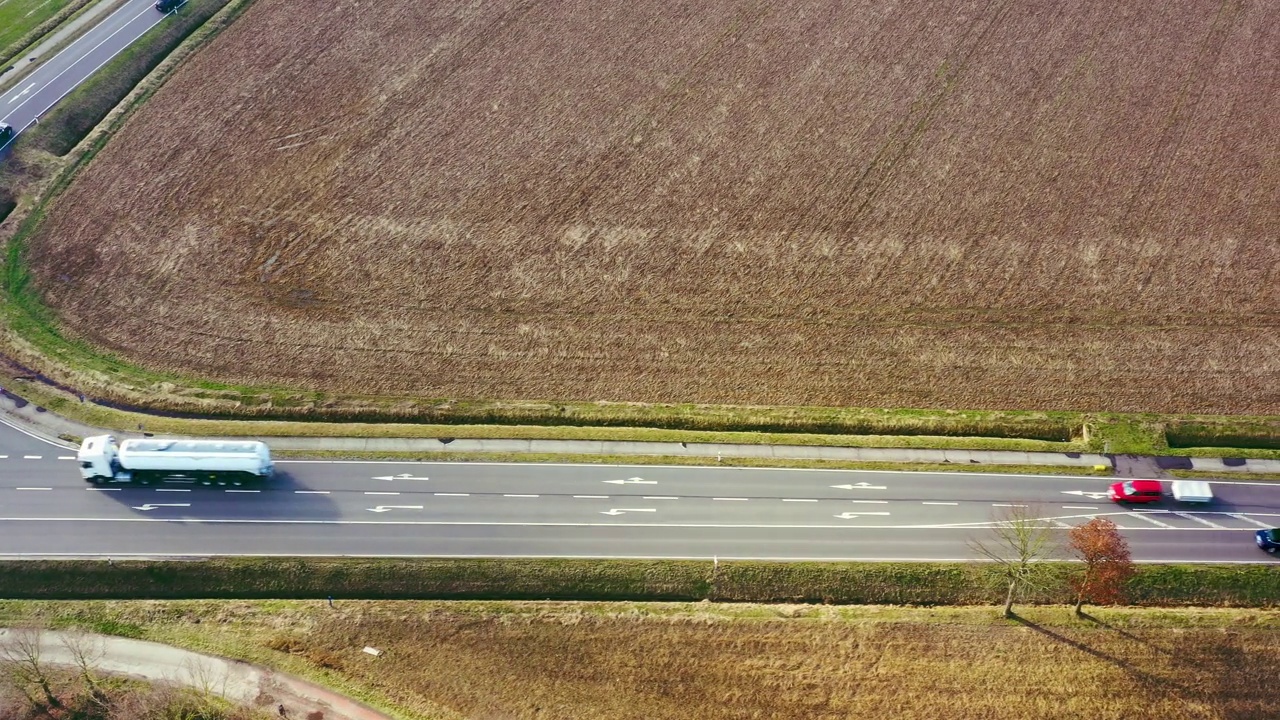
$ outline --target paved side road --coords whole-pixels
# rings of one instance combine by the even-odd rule
[[[70,648],[74,643],[89,657],[96,668],[105,673],[179,685],[213,693],[239,704],[263,706],[274,709],[282,707],[284,717],[302,719],[319,712],[325,720],[391,720],[391,717],[328,689],[282,673],[240,662],[197,653],[157,643],[93,634],[78,635],[53,631],[41,631],[38,637],[40,661],[55,665],[76,665],[75,657]],[[0,628],[0,652],[7,652],[20,637],[21,631]]]

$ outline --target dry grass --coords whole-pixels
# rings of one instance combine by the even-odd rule
[[[1096,621],[1073,621],[1065,608],[1042,608],[1011,624],[995,619],[995,609],[610,604],[341,602],[332,611],[322,603],[142,603],[21,604],[61,623],[109,616],[135,625],[147,637],[276,664],[304,674],[327,676],[332,683],[418,717],[513,718],[873,718],[1044,719],[1064,718],[1265,720],[1280,716],[1280,695],[1273,677],[1280,650],[1276,615],[1251,611],[1098,611]],[[384,651],[378,659],[360,652],[367,645]],[[19,604],[0,605],[0,617],[12,614]]]
[[[1280,415],[1280,217],[1273,209],[1280,185],[1274,138],[1280,136],[1279,5],[1256,0],[1032,4],[1002,0],[975,7],[922,3],[717,0],[674,9],[664,2],[335,3],[303,12],[285,0],[260,0],[140,110],[67,192],[29,247],[30,268],[70,334],[158,370],[344,393],[445,397],[887,407],[1055,408]]]

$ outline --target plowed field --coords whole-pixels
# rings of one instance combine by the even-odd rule
[[[57,204],[28,253],[38,283],[70,333],[148,366],[242,382],[284,384],[342,392],[458,397],[834,405],[1280,413],[1280,4],[1263,0],[965,2],[673,0],[313,3],[262,0],[179,71],[112,140]]]

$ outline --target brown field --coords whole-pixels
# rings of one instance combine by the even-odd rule
[[[1274,681],[1280,646],[1276,614],[1257,611],[1184,610],[1180,611],[1094,610],[1096,620],[1074,620],[1064,608],[1027,609],[1021,622],[996,620],[996,608],[930,609],[695,604],[338,602],[333,610],[321,602],[215,602],[9,603],[0,616],[20,606],[60,622],[99,623],[116,631],[276,665],[307,676],[329,669],[328,683],[427,718],[705,720],[752,718],[830,720],[853,718],[983,720],[1171,720],[1273,720],[1280,715],[1280,686]],[[384,652],[376,659],[361,652],[368,645]]]
[[[1166,3],[821,1],[447,2],[299,3],[263,0],[192,59],[134,116],[60,200],[28,252],[37,281],[69,333],[149,367],[246,383],[281,384],[333,392],[466,398],[655,401],[825,406],[1017,408],[1280,414],[1280,4],[1263,0],[1178,0]]]

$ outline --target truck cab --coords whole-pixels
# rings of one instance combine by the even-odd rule
[[[91,483],[103,482],[114,479],[120,470],[118,459],[118,447],[112,435],[86,437],[77,452],[77,461],[83,479]]]

